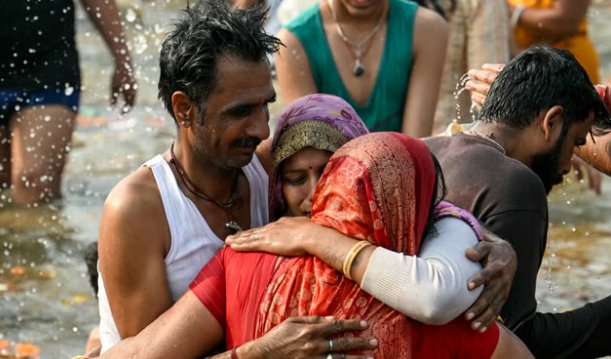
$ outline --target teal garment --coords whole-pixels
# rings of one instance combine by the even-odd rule
[[[402,0],[389,0],[387,36],[376,82],[366,106],[358,106],[351,97],[343,82],[336,66],[323,28],[322,21],[318,4],[308,9],[287,25],[286,29],[294,34],[300,41],[308,57],[315,83],[319,93],[331,94],[342,98],[352,105],[370,131],[390,131],[401,132],[405,104],[409,83],[412,64],[412,54],[414,23],[418,4]]]

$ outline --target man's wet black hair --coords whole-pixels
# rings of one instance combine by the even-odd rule
[[[267,55],[278,51],[280,40],[264,31],[263,26],[269,11],[260,3],[248,9],[232,8],[229,0],[199,0],[185,9],[175,26],[162,44],[160,56],[160,76],[158,86],[158,95],[171,115],[175,119],[171,99],[174,92],[182,91],[198,105],[198,121],[202,123],[205,110],[205,101],[216,86],[218,64],[226,55],[245,61],[254,62],[267,61]]]
[[[603,135],[611,131],[611,119],[604,103],[598,94],[587,73],[572,54],[568,51],[544,46],[534,46],[517,56],[509,62],[494,81],[487,96],[479,116],[479,120],[486,121],[496,121],[509,127],[522,130],[529,126],[541,112],[558,105],[563,107],[563,125],[570,129],[573,124],[587,120],[592,113],[595,115],[592,131],[594,135]]]

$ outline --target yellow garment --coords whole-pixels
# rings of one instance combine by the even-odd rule
[[[586,18],[580,25],[578,34],[551,45],[553,47],[561,49],[565,49],[571,51],[590,77],[591,81],[595,84],[599,83],[599,62],[598,55],[592,42],[587,33],[588,24]],[[518,25],[515,30],[515,38],[520,50],[524,50],[537,43],[537,38],[528,30]],[[529,8],[543,9],[551,7],[554,0],[508,0],[513,6],[523,5]]]

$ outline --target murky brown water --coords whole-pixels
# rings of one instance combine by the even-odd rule
[[[0,338],[17,342],[31,342],[41,347],[41,358],[66,358],[83,352],[89,329],[97,325],[97,304],[88,280],[82,254],[85,246],[96,240],[103,201],[110,190],[118,181],[154,155],[167,149],[174,135],[174,125],[156,100],[157,54],[168,24],[184,2],[150,2],[134,5],[132,0],[124,0],[124,10],[128,35],[132,41],[136,60],[139,86],[138,107],[123,119],[107,106],[111,61],[100,38],[81,12],[78,23],[78,40],[82,63],[84,88],[81,113],[64,185],[65,198],[60,207],[49,207],[25,210],[7,206],[0,208]],[[603,197],[596,197],[579,184],[569,185],[554,192],[550,203],[552,223],[548,252],[539,279],[538,295],[542,310],[562,310],[572,308],[611,293],[611,260],[606,253],[611,250],[611,221],[607,213],[611,213],[611,180],[606,179]],[[597,3],[591,12],[593,28],[599,32],[592,32],[600,52],[605,78],[611,77],[611,0]],[[280,100],[271,113],[278,113],[282,106]]]

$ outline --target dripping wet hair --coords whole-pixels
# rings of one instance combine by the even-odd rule
[[[198,107],[198,122],[202,124],[206,100],[216,87],[217,66],[224,57],[229,56],[245,61],[252,62],[268,61],[266,55],[276,53],[281,44],[280,40],[264,31],[263,26],[269,11],[262,2],[248,8],[232,8],[229,0],[200,0],[192,4],[189,4],[162,44],[159,63],[160,67],[160,76],[158,86],[158,96],[170,114],[175,119],[171,99],[174,92],[183,91]]]

